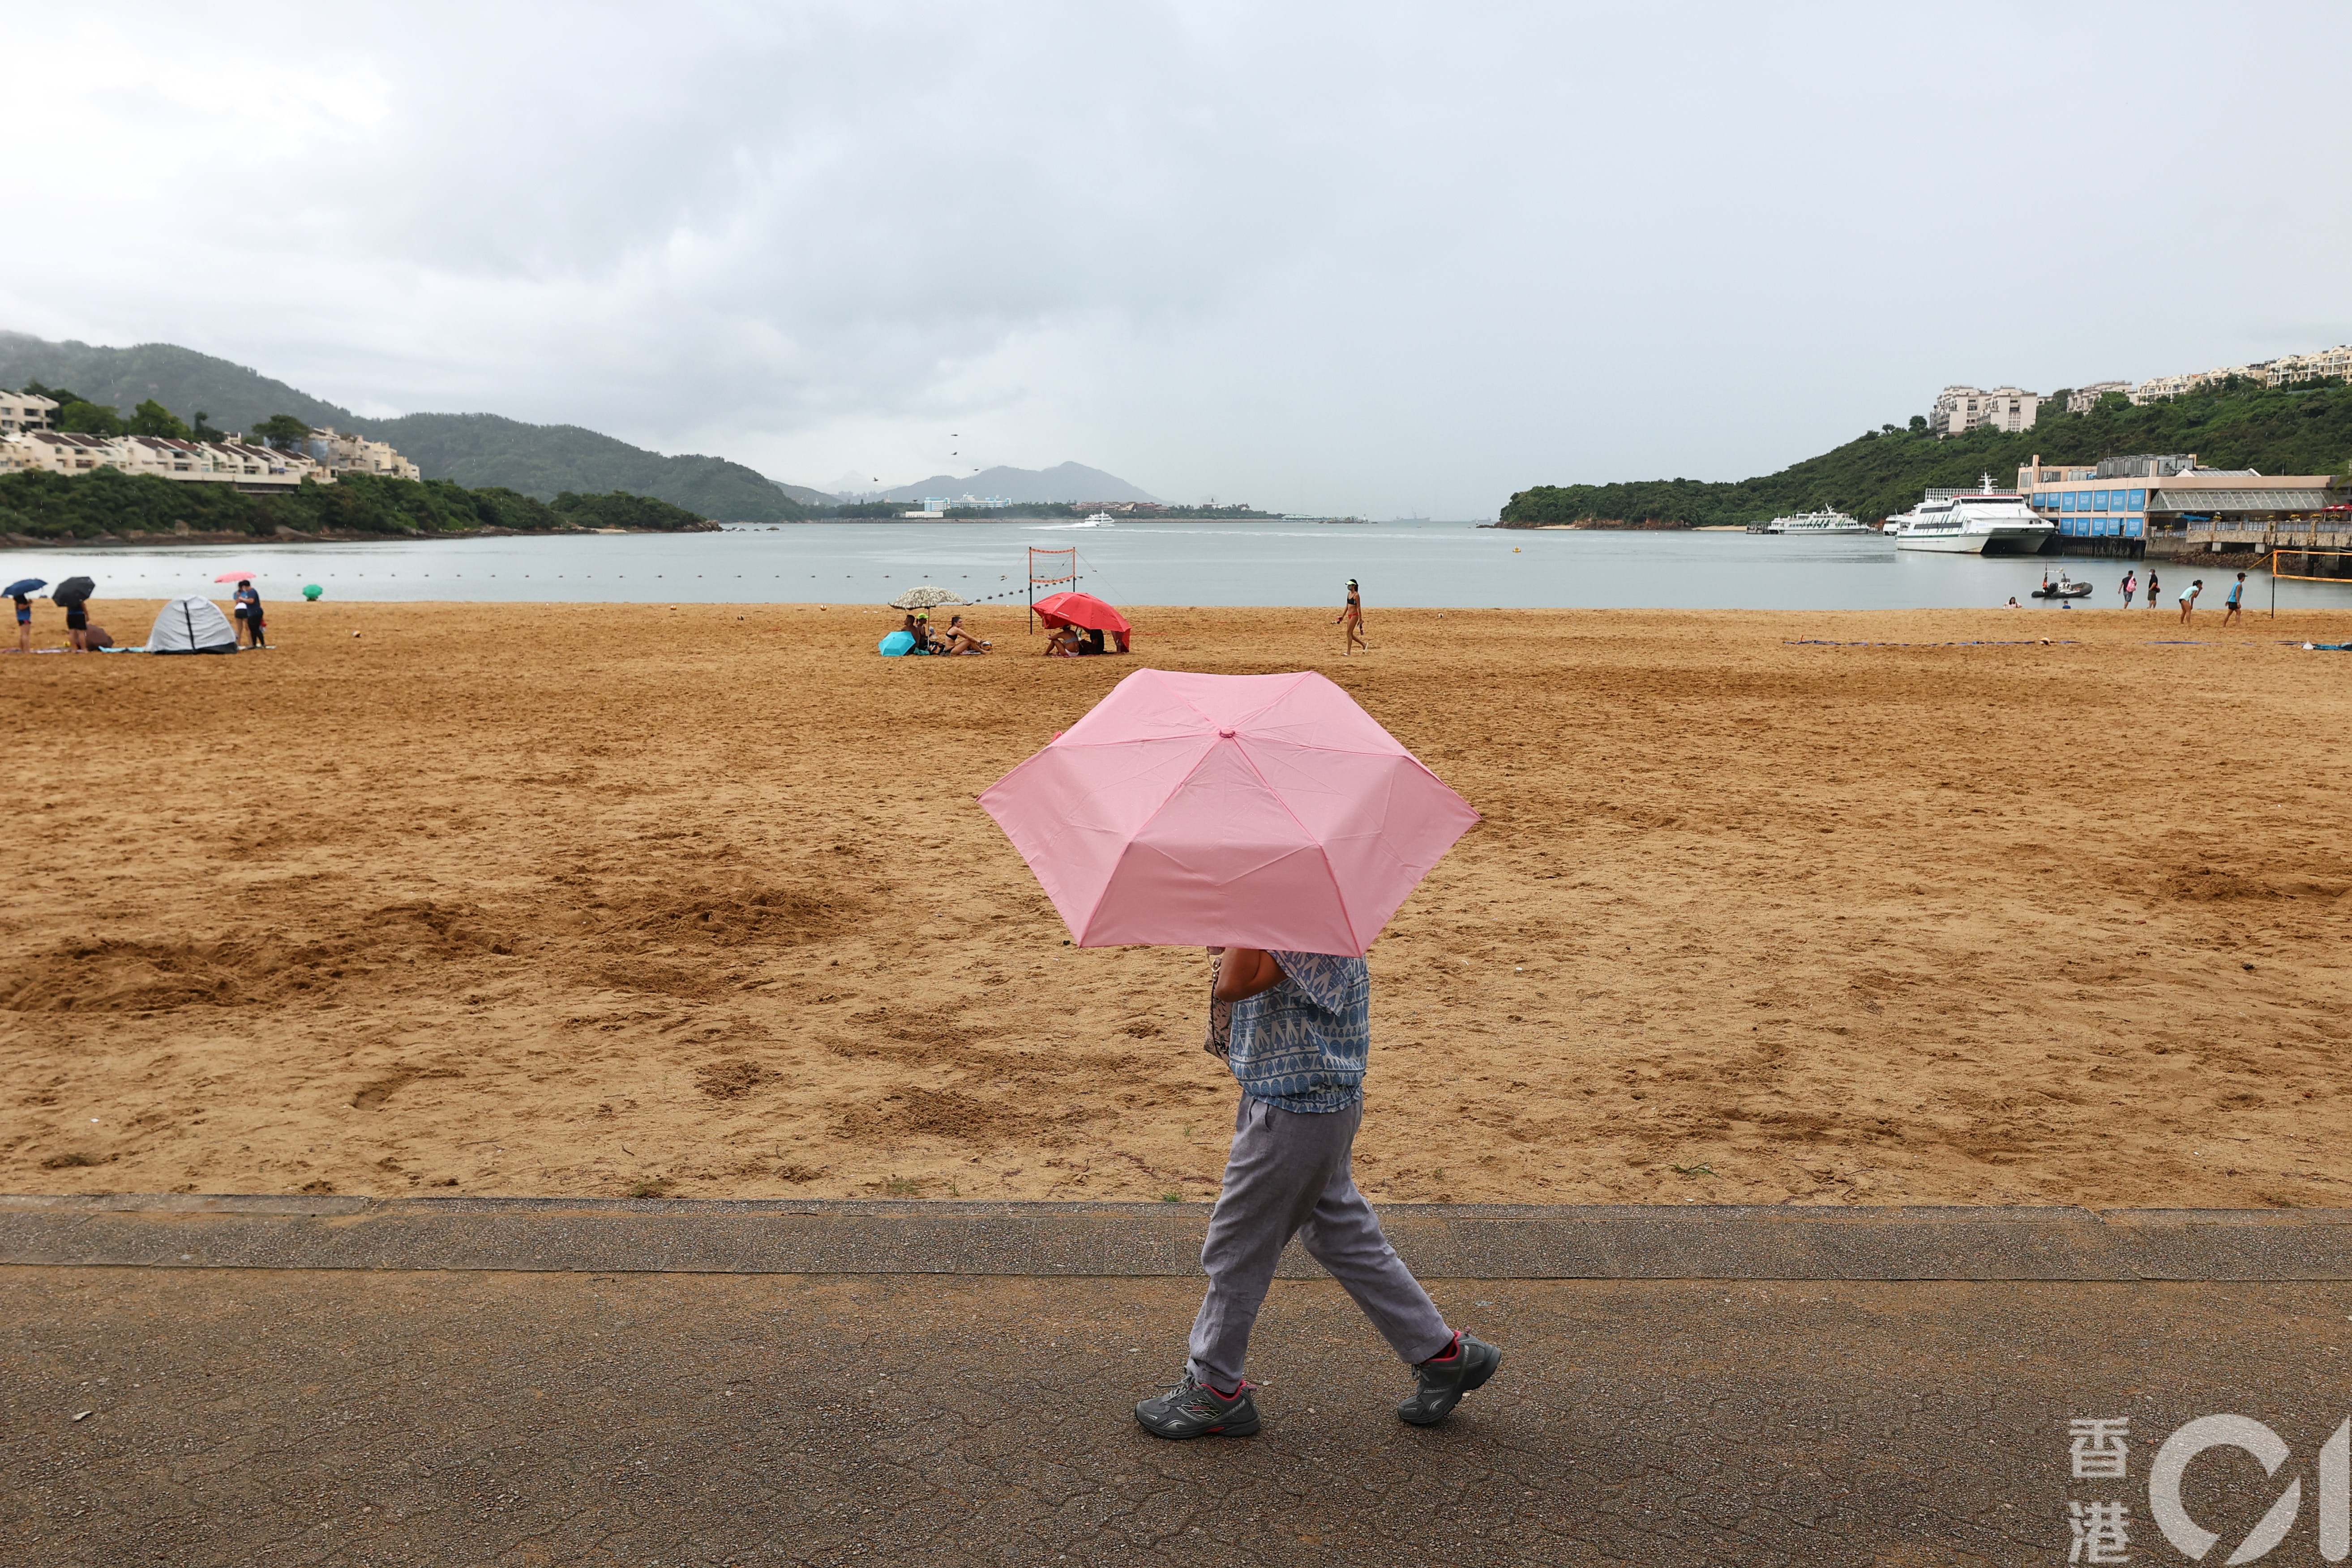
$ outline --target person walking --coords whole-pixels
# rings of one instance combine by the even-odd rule
[[[262,605],[257,593],[249,580],[240,580],[235,594],[236,614],[247,635],[248,646],[254,648],[266,647]]]
[[[1443,1422],[1464,1396],[1489,1380],[1502,1363],[1503,1352],[1450,1326],[1386,1240],[1374,1213],[1352,1182],[1349,1153],[1363,1113],[1362,1086],[1370,1047],[1370,975],[1362,957],[1230,948],[1209,950],[1214,962],[1207,1050],[1224,1058],[1241,1089],[1233,1142],[1202,1257],[1210,1282],[1192,1328],[1183,1375],[1171,1392],[1137,1403],[1135,1418],[1152,1436],[1171,1439],[1255,1434],[1263,1421],[1244,1371],[1249,1338],[1282,1251],[1292,1236],[1339,1282],[1414,1374],[1416,1390],[1396,1408],[1400,1419],[1423,1426]]]
[[[2129,609],[2137,586],[2136,574],[2128,568],[2119,585],[2124,608]]]
[[[2201,579],[2193,580],[2189,591],[2182,595],[2179,601],[2180,608],[2179,622],[2184,626],[2190,624],[2196,599],[2201,593]]]
[[[32,613],[29,598],[26,594],[18,593],[13,596],[16,622],[19,636],[18,652],[27,654],[31,653],[31,635]]]
[[[1343,625],[1347,628],[1343,656],[1349,655],[1358,647],[1369,649],[1361,636],[1362,617],[1360,589],[1357,580],[1349,579],[1347,584],[1346,601],[1341,614],[1335,621],[1334,625]]]
[[[2146,584],[2147,605],[2151,610],[2158,606],[2160,600],[2160,584],[2158,573],[2152,568]]]
[[[2231,586],[2227,594],[2225,616],[2223,624],[2224,629],[2242,619],[2242,597],[2246,585],[2247,573],[2241,572],[2236,574],[2236,580]]]

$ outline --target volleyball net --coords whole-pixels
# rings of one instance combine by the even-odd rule
[[[1028,547],[1028,599],[1031,608],[1030,630],[1035,630],[1034,606],[1041,589],[1051,589],[1066,584],[1075,584],[1078,580],[1078,560],[1076,548],[1045,549]]]

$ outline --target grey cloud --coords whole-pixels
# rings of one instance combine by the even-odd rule
[[[1484,512],[1529,481],[1760,471],[1919,408],[1949,378],[2063,382],[2176,369],[2352,337],[2332,256],[2347,220],[2314,196],[2343,162],[2347,114],[2324,92],[2268,100],[2260,124],[2184,108],[2179,82],[2262,79],[2284,35],[2307,58],[2333,58],[2352,30],[2336,7],[2253,5],[2222,23],[2189,6],[1998,7],[1954,16],[1858,6],[935,5],[415,6],[315,13],[257,43],[185,41],[164,7],[30,26],[7,70],[41,115],[211,175],[158,203],[71,187],[0,213],[0,244],[43,265],[0,276],[0,325],[100,341],[163,338],[229,355],[373,413],[464,406],[585,424],[667,449],[715,450],[796,479],[856,468],[898,480],[961,465],[1092,463],[1178,500],[1214,491],[1278,505]],[[2294,246],[2184,243],[2168,237],[2278,229]],[[256,92],[205,94],[205,71],[255,71]],[[267,198],[216,199],[231,175]]]

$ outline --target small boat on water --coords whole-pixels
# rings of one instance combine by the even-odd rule
[[[2031,596],[2046,600],[2069,599],[2087,599],[2094,591],[2092,584],[2074,581],[2062,568],[2054,583],[2046,574],[2042,586],[2033,590]]]
[[[1827,509],[1776,518],[1759,527],[1759,531],[1770,535],[1858,535],[1874,531],[1851,516],[1836,510]]]

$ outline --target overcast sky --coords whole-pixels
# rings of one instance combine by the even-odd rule
[[[2352,44],[2352,6],[1301,4],[405,4],[270,9],[0,5],[0,94],[13,145],[0,223],[0,327],[110,344],[166,340],[226,356],[369,414],[472,409],[592,426],[660,450],[719,452],[794,483],[1084,461],[1173,500],[1242,499],[1278,507],[1482,517],[1528,483],[1762,472],[1925,408],[1947,381],[2050,387],[2194,369],[2352,340],[2347,99],[2335,88]]]

